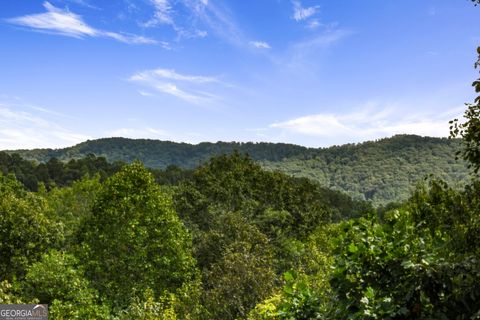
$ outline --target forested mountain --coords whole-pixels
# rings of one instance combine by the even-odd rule
[[[407,199],[416,183],[430,175],[443,179],[452,186],[461,186],[467,179],[469,173],[463,160],[455,160],[455,154],[460,148],[460,141],[456,139],[421,137],[413,135],[398,135],[391,138],[387,138],[376,141],[317,149],[288,144],[220,142],[214,143],[201,143],[197,145],[145,139],[108,138],[84,142],[72,147],[61,149],[43,149],[10,151],[11,154],[17,153],[26,159],[47,162],[54,158],[65,161],[73,159],[80,159],[92,154],[106,158],[110,162],[131,162],[138,159],[147,167],[157,169],[164,169],[172,165],[191,169],[206,161],[212,156],[231,153],[235,151],[249,154],[251,158],[258,161],[268,170],[278,170],[295,176],[308,178],[318,182],[323,186],[345,192],[355,198],[370,200],[376,205],[385,204],[392,201],[401,201]]]
[[[417,183],[430,175],[443,180],[453,187],[461,187],[468,179],[469,172],[464,161],[455,159],[455,154],[460,148],[460,140],[425,137],[410,135],[398,135],[391,138],[382,139],[374,142],[366,142],[359,144],[351,144],[323,149],[319,149],[306,155],[291,157],[278,162],[270,161],[261,161],[264,167],[271,170],[278,170],[296,176],[309,178],[318,182],[325,187],[343,191],[355,198],[370,200],[375,204],[385,204],[392,201],[401,201],[406,200]]]
[[[45,162],[54,157],[60,160],[66,160],[82,158],[90,154],[104,157],[110,162],[121,161],[129,163],[135,160],[140,160],[146,167],[162,169],[170,165],[175,165],[185,168],[194,168],[216,155],[229,154],[236,150],[241,153],[247,153],[255,160],[279,161],[285,158],[309,153],[309,149],[304,147],[290,144],[258,143],[219,142],[215,143],[204,142],[196,145],[166,141],[143,139],[113,138],[106,138],[95,140],[91,140],[63,149],[43,149],[10,151],[9,153],[18,153],[25,159]]]

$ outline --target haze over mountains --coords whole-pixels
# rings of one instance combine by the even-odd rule
[[[422,137],[413,135],[399,135],[375,141],[316,149],[289,144],[277,143],[243,143],[233,142],[201,143],[196,145],[166,141],[142,139],[109,138],[87,141],[71,147],[60,149],[40,149],[7,151],[11,153],[17,153],[26,159],[45,162],[54,157],[63,161],[82,158],[90,154],[104,157],[110,162],[122,161],[128,163],[138,159],[148,167],[156,169],[163,169],[173,164],[186,169],[191,169],[203,163],[213,156],[221,154],[229,154],[235,151],[248,154],[265,168],[271,170],[278,170],[296,176],[309,178],[328,188],[342,191],[357,199],[371,200],[375,205],[381,205],[393,201],[402,201],[409,197],[412,187],[430,175],[444,180],[454,186],[462,186],[468,177],[468,169],[463,161],[455,159],[455,153],[460,149],[460,141],[443,138]]]

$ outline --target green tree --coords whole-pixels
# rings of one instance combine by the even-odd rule
[[[204,287],[203,302],[209,313],[207,319],[230,319],[245,318],[249,310],[272,293],[277,278],[274,271],[274,262],[272,249],[269,245],[267,237],[263,234],[253,225],[249,224],[241,213],[224,213],[216,218],[216,227],[200,236],[196,254],[199,260],[199,265],[203,267],[203,283]]]
[[[458,154],[469,163],[469,167],[473,169],[474,173],[478,175],[480,168],[480,95],[471,103],[467,104],[467,109],[464,114],[465,122],[463,123],[459,122],[458,119],[451,121],[450,131],[451,137],[461,137],[463,142],[463,149]],[[480,93],[480,78],[473,82],[472,86],[475,88],[476,93]],[[474,68],[480,67],[480,47],[477,48],[478,58]],[[479,0],[473,0],[476,4],[480,3]]]
[[[276,277],[272,265],[273,260],[271,255],[257,251],[260,249],[253,244],[246,242],[235,242],[224,252],[221,259],[210,268],[206,275],[205,291],[205,305],[209,311],[209,319],[232,319],[245,318],[250,310],[259,302],[270,295],[273,291]]]
[[[46,200],[42,195],[26,192],[17,180],[12,176],[4,176],[0,174],[0,279],[6,279],[11,280],[15,278],[20,278],[24,275],[26,267],[31,263],[39,259],[41,255],[49,249],[60,246],[63,241],[63,225],[49,218],[48,213],[50,209]]]
[[[196,169],[191,180],[182,184],[175,198],[176,207],[182,218],[186,220],[189,225],[193,224],[203,229],[209,229],[214,211],[208,209],[213,204],[227,212],[242,211],[248,219],[256,220],[260,229],[268,233],[273,231],[268,224],[268,219],[280,219],[275,223],[280,223],[294,237],[307,237],[318,225],[328,221],[333,211],[329,201],[331,199],[329,193],[307,179],[297,179],[278,172],[271,172],[264,170],[249,157],[237,153],[228,156],[224,155],[212,158],[208,163]],[[270,215],[272,210],[277,211],[278,215]]]
[[[101,293],[105,295],[116,309],[129,306],[132,297],[151,288],[156,298],[167,292],[173,293],[180,287],[193,279],[195,274],[194,261],[191,255],[191,238],[173,208],[170,198],[162,192],[150,173],[138,162],[127,166],[106,181],[92,209],[92,216],[85,224],[83,251],[87,262],[87,276]]]
[[[49,304],[50,315],[55,319],[109,319],[109,308],[100,303],[97,291],[91,287],[89,281],[83,276],[83,270],[79,265],[78,261],[73,255],[53,250],[46,254],[44,254],[40,261],[33,263],[28,269],[25,280],[22,284],[24,295],[27,299],[37,299],[42,303]]]
[[[374,216],[353,221],[345,222],[340,226],[343,232],[337,239],[334,268],[330,284],[335,294],[332,303],[332,318],[367,319],[474,319],[480,315],[480,264],[478,260],[479,248],[479,188],[478,183],[468,188],[463,192],[454,191],[443,183],[433,181],[429,188],[418,188],[413,198],[402,208],[386,213],[383,223]]]
[[[338,235],[338,230],[337,225],[329,225],[320,227],[311,234],[306,242],[302,242],[296,241],[294,248],[288,248],[284,251],[291,251],[291,253],[284,254],[286,258],[282,257],[276,264],[291,260],[295,261],[291,265],[291,270],[283,274],[284,284],[283,289],[267,299],[258,304],[249,314],[248,319],[256,320],[279,319],[297,320],[324,319],[329,308],[332,291],[329,284],[329,281],[333,259],[332,255],[333,245],[332,238]],[[287,256],[292,254],[293,258]]]
[[[175,308],[176,298],[174,294],[169,294],[160,298],[159,300],[155,299],[152,289],[148,289],[143,293],[143,297],[134,297],[131,303],[127,309],[121,311],[119,315],[119,320],[155,320],[159,319],[166,320],[177,320],[178,318]]]
[[[80,180],[73,182],[71,186],[60,188],[54,188],[47,193],[46,198],[49,205],[49,216],[56,221],[61,222],[64,227],[63,234],[65,238],[64,249],[69,250],[73,246],[78,244],[78,239],[81,225],[90,218],[93,205],[98,194],[101,189],[101,184],[99,174],[92,179],[85,177]]]
[[[12,284],[8,281],[4,280],[0,282],[0,304],[20,304],[25,303],[21,298],[15,291]],[[33,300],[32,303],[38,303],[38,300]]]

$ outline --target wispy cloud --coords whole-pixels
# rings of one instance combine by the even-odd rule
[[[303,40],[294,44],[293,48],[297,53],[301,53],[310,52],[310,51],[329,47],[334,44],[337,43],[344,38],[353,34],[353,32],[348,30],[342,29],[333,29],[317,34],[314,36]]]
[[[141,22],[140,25],[145,28],[151,28],[163,26],[168,26],[172,28],[177,35],[177,40],[184,38],[203,38],[207,36],[208,32],[197,27],[194,19],[180,16],[178,6],[182,6],[195,12],[201,9],[199,8],[208,5],[208,1],[199,1],[195,0],[194,7],[191,1],[185,0],[172,1],[170,0],[150,0],[148,1],[153,8],[153,16],[145,22]]]
[[[235,16],[225,4],[219,1],[205,0],[148,0],[153,10],[152,16],[146,21],[140,23],[140,26],[149,28],[158,27],[170,27],[177,35],[176,41],[186,38],[204,38],[210,35],[216,36],[227,43],[239,47],[247,48],[252,47],[263,49],[271,47],[265,41],[254,41],[249,38],[235,20]]]
[[[250,45],[258,49],[270,49],[271,47],[267,42],[261,41],[252,41],[251,40]]]
[[[400,107],[396,106],[391,106],[380,108],[371,105],[361,111],[341,114],[331,113],[322,113],[300,117],[285,121],[274,123],[269,126],[270,129],[280,129],[290,133],[342,141],[345,142],[356,142],[380,138],[397,134],[415,134],[425,136],[430,136],[445,137],[449,135],[448,121],[460,114],[460,108],[455,108],[441,114],[431,112],[417,113],[401,116]]]
[[[213,83],[221,84],[220,80],[214,77],[193,75],[187,75],[178,73],[174,70],[158,68],[160,69],[149,70],[138,72],[133,75],[129,78],[130,81],[138,83],[162,93],[170,95],[193,104],[201,105],[214,102],[219,99],[219,97],[206,91],[205,85],[206,86]]]
[[[151,93],[146,91],[140,90],[138,90],[138,93],[143,96],[146,97],[150,97],[155,95]]]
[[[92,9],[100,10],[99,9],[99,8],[91,4],[92,3],[88,0],[64,0],[78,5]]]
[[[311,29],[315,29],[321,26],[322,25],[319,20],[315,19],[314,19],[310,21],[307,26]]]
[[[43,5],[47,12],[6,19],[9,23],[25,27],[31,28],[36,31],[47,32],[76,38],[91,37],[105,37],[129,44],[158,44],[156,40],[141,36],[100,30],[93,27],[84,22],[81,16],[69,11],[66,9],[57,8],[47,1]]]
[[[144,27],[154,27],[160,25],[175,25],[173,17],[172,7],[169,0],[150,0],[150,2],[154,7],[154,13],[152,18],[143,24]]]
[[[294,10],[293,16],[292,18],[297,21],[302,21],[307,19],[315,15],[319,10],[319,6],[305,7],[302,6],[301,2],[297,0],[293,0],[292,2],[293,6],[293,12]]]
[[[355,33],[349,30],[343,29],[333,28],[315,34],[290,45],[283,55],[275,59],[276,64],[283,68],[287,67],[289,70],[302,75],[310,74],[318,72],[317,67],[325,60],[321,57],[324,52],[328,52],[332,47],[346,38]]]
[[[183,75],[178,73],[171,69],[156,69],[154,70],[146,71],[133,76],[131,80],[135,80],[139,76],[141,77],[146,75],[144,74],[149,74],[154,76],[160,78],[171,80],[176,80],[195,83],[201,83],[218,82],[218,80],[214,77],[201,76]]]
[[[234,17],[228,8],[216,1],[200,0],[179,0],[183,5],[188,8],[195,18],[210,29],[215,35],[228,43],[238,46],[246,46],[249,42],[243,31],[235,21]]]
[[[55,147],[66,147],[86,140],[92,137],[82,134],[73,132],[59,125],[55,122],[39,115],[21,109],[18,105],[12,106],[8,103],[0,102],[0,150],[13,149],[40,148]],[[41,112],[48,114],[56,114],[44,108],[36,108]],[[31,106],[26,106],[22,109],[36,109]]]

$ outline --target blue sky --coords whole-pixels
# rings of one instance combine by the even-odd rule
[[[1,0],[0,9],[0,149],[68,146],[89,139],[116,136],[181,141],[193,143],[204,141],[254,141],[285,142],[317,147],[369,140],[405,133],[433,136],[448,136],[448,120],[462,115],[465,103],[473,100],[474,94],[470,84],[479,75],[473,68],[476,47],[480,44],[480,10],[466,0],[241,0],[63,0],[35,1]]]

